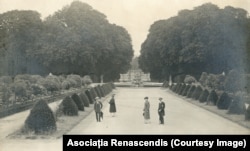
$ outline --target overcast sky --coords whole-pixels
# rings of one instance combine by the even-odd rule
[[[142,42],[146,39],[147,34],[151,24],[158,20],[162,19],[166,19],[173,16],[176,16],[179,10],[188,9],[192,9],[197,6],[210,2],[217,5],[221,8],[223,8],[228,5],[239,8],[242,8],[250,12],[250,0],[79,0],[85,2],[92,6],[93,8],[106,15],[110,23],[114,23],[121,26],[125,27],[128,31],[131,36],[132,40],[133,48],[135,52],[134,54],[137,56],[139,55]],[[73,0],[0,0],[0,13],[12,10],[35,10],[41,14],[43,18],[53,14],[54,12],[59,10],[63,8],[63,6],[69,5]]]

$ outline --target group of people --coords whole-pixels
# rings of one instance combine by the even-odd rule
[[[164,124],[165,108],[165,103],[163,102],[163,98],[160,97],[159,100],[158,110],[159,120],[159,124]],[[148,98],[149,97],[145,97],[144,99],[145,101],[144,105],[143,114],[145,120],[145,124],[151,123],[150,122],[150,104]]]
[[[99,97],[97,97],[95,98],[94,109],[96,114],[96,118],[97,122],[101,122],[101,119],[103,119],[103,114],[102,110],[103,106],[102,102],[101,102]],[[145,124],[151,123],[150,122],[150,104],[148,98],[149,97],[145,97],[144,99],[145,101],[144,105],[143,114],[145,120]],[[160,124],[164,124],[165,108],[165,103],[163,102],[163,98],[160,97],[159,99],[159,103],[158,110],[159,120]],[[115,96],[115,94],[112,94],[112,96],[109,102],[110,106],[109,111],[110,112],[112,117],[114,117],[116,112]]]
[[[101,122],[101,119],[103,119],[103,113],[102,111],[103,105],[99,97],[97,97],[95,98],[94,109],[96,114],[96,118],[97,122]],[[116,110],[115,97],[114,99],[115,95],[116,94],[112,94],[112,97],[109,102],[110,106],[110,109],[109,110],[113,118],[115,116]]]

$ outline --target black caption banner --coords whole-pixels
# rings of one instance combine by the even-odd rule
[[[250,135],[63,135],[63,151],[94,150],[126,150],[130,149],[150,150],[154,149],[159,150],[164,150],[168,149],[175,150],[190,150],[199,149],[212,150],[216,149],[221,150],[227,149],[226,150],[232,149],[237,150],[249,150],[250,140]]]

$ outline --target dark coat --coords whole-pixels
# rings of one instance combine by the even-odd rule
[[[101,102],[97,101],[96,101],[94,105],[94,108],[95,112],[101,112],[101,110],[103,106]]]
[[[115,99],[113,97],[109,102],[110,106],[110,110],[109,108],[110,113],[112,113],[116,112],[116,108]]]
[[[160,102],[159,105],[158,109],[158,113],[160,116],[164,116],[165,114],[165,103],[164,102]]]

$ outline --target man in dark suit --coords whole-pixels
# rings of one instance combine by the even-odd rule
[[[100,120],[102,111],[101,110],[103,106],[101,102],[99,97],[97,97],[95,98],[94,109],[96,114],[96,118],[97,122],[98,122],[102,121]]]
[[[159,116],[160,124],[164,124],[164,118],[163,118],[165,114],[165,104],[162,100],[164,99],[160,97],[159,100],[160,102],[159,103],[158,112]]]

